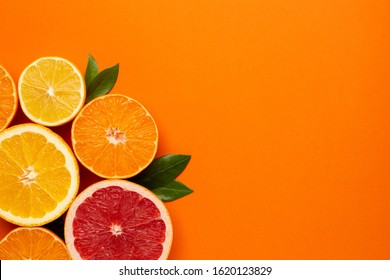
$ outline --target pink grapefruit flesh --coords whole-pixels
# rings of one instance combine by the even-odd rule
[[[66,243],[73,259],[136,259],[140,260],[155,259],[167,259],[172,241],[172,224],[167,210],[160,199],[147,189],[131,182],[122,180],[106,180],[97,183],[84,190],[73,202],[67,214],[65,225],[65,237]]]

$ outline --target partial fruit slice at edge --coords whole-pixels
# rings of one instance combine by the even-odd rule
[[[155,195],[144,187],[125,180],[105,180],[92,185],[79,194],[69,209],[65,222],[65,241],[73,259],[101,259],[105,260],[114,259],[167,259],[172,243],[172,225],[169,214],[162,201]]]
[[[63,58],[57,57],[42,57],[31,64],[23,71],[20,77],[18,85],[18,92],[22,110],[30,120],[39,124],[47,126],[58,126],[66,123],[72,120],[81,109],[85,102],[86,94],[84,81],[82,75],[75,65]]]
[[[45,127],[35,124],[22,124],[8,128],[0,133],[0,217],[14,224],[25,226],[36,226],[45,224],[57,218],[66,211],[78,192],[79,184],[79,171],[77,162],[70,148],[61,137]]]
[[[0,132],[7,127],[13,119],[16,113],[18,106],[18,98],[14,82],[12,78],[8,72],[0,65]]]
[[[147,167],[153,159],[157,151],[158,133],[157,127],[154,120],[147,110],[137,101],[124,95],[114,94],[109,94],[92,100],[84,107],[74,121],[72,127],[72,141],[74,152],[81,163],[92,172],[103,178],[128,178],[137,174]]]
[[[0,241],[0,259],[3,260],[67,260],[71,259],[65,243],[59,237],[49,230],[44,228],[36,227],[29,228],[25,227],[20,227],[13,230]]]

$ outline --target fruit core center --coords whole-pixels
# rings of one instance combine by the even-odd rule
[[[122,227],[120,225],[114,224],[111,227],[110,231],[113,235],[117,236],[122,234]]]
[[[54,96],[54,89],[51,87],[49,87],[48,91],[47,89],[47,94],[50,96]]]
[[[29,185],[36,182],[37,173],[35,172],[33,167],[28,167],[27,169],[23,169],[23,173],[20,177],[19,175],[19,181],[23,183],[25,185]]]
[[[118,128],[111,127],[106,130],[106,137],[109,142],[115,145],[119,144],[120,143],[125,143],[127,140],[125,133],[120,131]]]

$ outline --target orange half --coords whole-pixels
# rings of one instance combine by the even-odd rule
[[[79,184],[79,171],[77,162],[70,148],[61,137],[47,128],[36,124],[22,124],[10,127],[0,133],[0,217],[12,223],[23,226],[39,226],[50,222],[62,215],[68,208],[78,192]]]
[[[0,243],[0,259],[4,260],[71,260],[69,252],[64,242],[59,237],[49,230],[44,228],[36,227],[34,228],[20,227],[11,231]]]
[[[16,113],[18,105],[18,98],[14,81],[8,72],[0,65],[0,132],[7,127],[13,119]]]
[[[128,178],[137,174],[147,167],[153,159],[157,151],[158,133],[157,127],[154,120],[147,110],[137,101],[127,96],[116,94],[109,94],[93,100],[86,105],[75,119],[72,126],[72,143],[75,154],[81,163],[92,172],[103,178]]]

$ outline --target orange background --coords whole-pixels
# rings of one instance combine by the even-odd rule
[[[41,56],[61,56],[75,63],[84,73],[88,54],[92,54],[102,69],[120,62],[120,75],[113,92],[126,94],[140,101],[154,117],[159,127],[160,137],[158,155],[173,153],[192,154],[192,161],[179,179],[196,191],[189,196],[167,204],[174,223],[174,240],[170,259],[390,259],[390,32],[390,2],[386,0],[293,0],[200,0],[44,1],[19,1],[2,0],[0,7],[0,62],[16,80],[27,65]],[[99,179],[82,169],[82,186]],[[0,224],[2,237],[10,228],[3,220]],[[55,129],[67,135],[70,125]],[[24,121],[20,111],[15,123]]]

